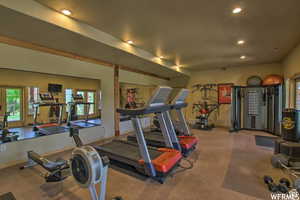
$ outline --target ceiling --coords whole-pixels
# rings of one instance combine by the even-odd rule
[[[104,44],[76,33],[46,22],[18,12],[14,10],[1,6],[0,7],[0,18],[6,20],[0,20],[0,36],[7,36],[15,39],[40,45],[50,48],[60,50],[82,56],[121,65],[129,67],[134,70],[138,70],[158,75],[165,78],[180,77],[187,78],[187,75],[181,73],[148,60],[144,59],[122,50]]]
[[[128,1],[112,0],[107,1],[91,0],[35,0],[42,4],[59,11],[63,9],[68,9],[72,11],[72,17],[123,40],[133,40],[136,46],[184,67],[194,70],[267,63],[278,62],[300,41],[300,0],[294,0],[211,0],[191,0],[187,1],[179,0],[166,1],[158,0],[132,0]],[[232,14],[232,9],[238,6],[244,9],[240,14]],[[243,45],[237,45],[237,41],[242,39],[247,42]],[[240,59],[240,55],[247,55],[245,60]]]

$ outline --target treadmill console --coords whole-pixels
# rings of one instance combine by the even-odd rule
[[[83,96],[80,94],[73,95],[75,94],[72,95],[73,101],[78,102],[83,102],[84,100]]]
[[[165,105],[166,102],[172,90],[172,88],[165,86],[158,86],[153,93],[152,97],[151,98],[148,102],[146,107],[152,107]]]
[[[52,100],[53,102],[54,98],[50,93],[40,93],[39,96],[40,94],[40,99],[43,101],[51,101]]]
[[[171,104],[180,104],[185,103],[185,101],[187,97],[189,94],[189,90],[187,89],[181,89],[174,99],[173,100]]]

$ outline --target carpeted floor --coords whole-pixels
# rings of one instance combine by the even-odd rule
[[[200,142],[196,151],[188,158],[194,161],[194,167],[190,170],[178,173],[166,180],[165,184],[162,185],[150,179],[138,178],[119,171],[115,169],[110,169],[109,173],[107,191],[107,200],[115,196],[121,196],[126,200],[194,200],[205,199],[209,200],[220,199],[224,200],[231,199],[247,200],[258,199],[270,199],[270,194],[263,183],[262,178],[265,174],[272,175],[277,179],[284,175],[280,170],[273,169],[270,164],[270,158],[272,154],[272,149],[257,146],[255,142],[255,135],[263,135],[268,136],[268,134],[259,132],[243,131],[233,134],[224,129],[217,128],[209,132],[196,130],[192,132],[198,137]],[[0,194],[8,192],[13,192],[17,200],[78,200],[89,199],[89,194],[87,190],[79,188],[70,177],[62,183],[45,183],[38,173],[41,168],[37,167],[20,171],[18,166],[12,167],[0,170]],[[69,158],[71,151],[52,156],[52,158],[63,157]]]

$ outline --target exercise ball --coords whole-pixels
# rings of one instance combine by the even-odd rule
[[[247,80],[247,86],[260,86],[262,82],[262,79],[258,76],[250,76]]]
[[[263,81],[262,85],[266,86],[271,85],[276,85],[281,84],[283,83],[283,79],[282,76],[278,75],[273,75],[275,74],[266,76],[264,80]]]

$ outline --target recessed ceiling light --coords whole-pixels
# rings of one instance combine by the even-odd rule
[[[242,8],[238,7],[237,7],[233,9],[232,12],[233,14],[237,14],[241,12],[242,10]]]
[[[133,41],[132,40],[128,40],[127,43],[129,44],[133,44]]]
[[[245,41],[244,40],[240,40],[236,43],[240,45],[241,45],[245,43]]]
[[[244,55],[240,56],[240,59],[246,59],[246,57],[247,56]]]
[[[64,8],[61,12],[65,15],[69,16],[70,15],[73,13],[69,10],[65,9]]]

